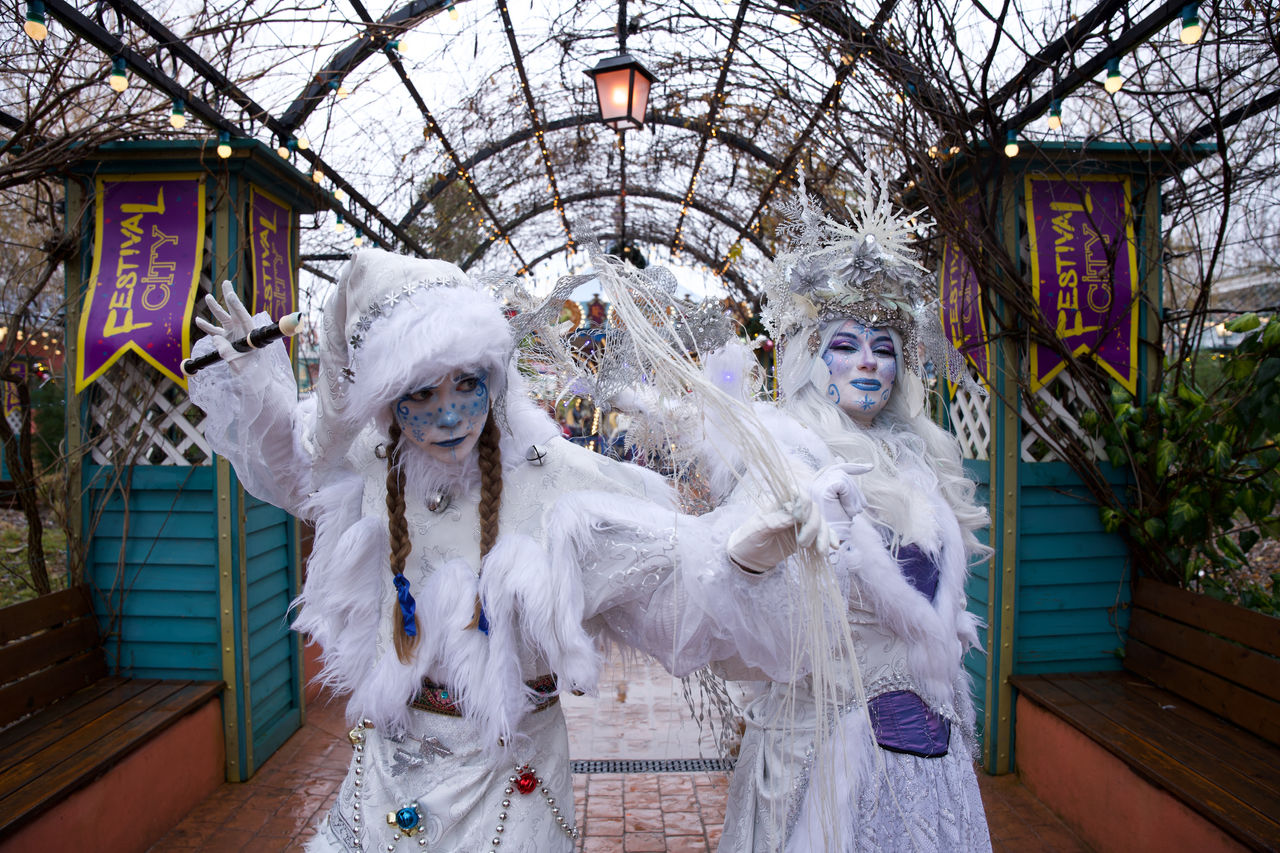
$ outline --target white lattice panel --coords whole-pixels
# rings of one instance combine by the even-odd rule
[[[949,405],[951,423],[962,448],[962,454],[964,458],[984,460],[988,459],[991,436],[990,418],[987,400],[962,388],[957,389],[954,397]]]
[[[1105,450],[1101,441],[1087,434],[1078,422],[1077,413],[1083,410],[1088,404],[1069,375],[1064,370],[1051,384],[1037,391],[1036,398],[1044,410],[1038,417],[1027,411],[1022,412],[1023,432],[1020,449],[1022,461],[1033,462],[1061,461],[1064,457],[1052,433],[1071,432],[1084,445],[1091,447],[1095,458],[1100,459],[1105,458]]]
[[[211,463],[211,452],[198,426],[204,415],[192,405],[187,395],[179,386],[136,358],[125,356],[94,383],[94,396],[89,408],[92,459],[95,463],[119,465],[201,465]]]

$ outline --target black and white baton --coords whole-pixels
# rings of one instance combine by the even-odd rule
[[[261,348],[272,342],[282,338],[291,337],[299,330],[302,324],[302,312],[294,312],[283,317],[276,323],[253,329],[246,337],[230,342],[233,349],[242,353]],[[189,376],[224,359],[219,351],[215,350],[200,357],[183,361],[181,367],[183,374]]]

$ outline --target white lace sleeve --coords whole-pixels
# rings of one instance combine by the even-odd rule
[[[725,541],[750,510],[733,504],[696,518],[648,502],[614,494],[579,492],[562,498],[554,510],[556,532],[568,546],[563,557],[577,562],[582,572],[587,625],[597,633],[654,656],[671,672],[679,677],[711,662],[727,662],[731,669],[752,671],[777,680],[789,680],[795,670],[789,598],[783,570],[752,576],[733,565],[725,554]]]
[[[201,427],[214,452],[229,459],[244,487],[253,495],[297,515],[312,487],[312,460],[299,441],[305,416],[298,403],[297,389],[285,346],[275,343],[229,363],[221,361],[189,378],[190,399],[207,415]],[[192,355],[196,357],[213,350],[213,341],[206,337],[195,344]],[[262,313],[254,321],[271,322]]]

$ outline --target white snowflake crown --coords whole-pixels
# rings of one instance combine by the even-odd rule
[[[895,329],[902,339],[904,364],[922,377],[928,364],[951,380],[972,384],[961,357],[942,330],[934,276],[922,265],[912,244],[918,233],[933,225],[922,218],[923,210],[908,213],[896,207],[889,198],[888,182],[879,174],[864,172],[860,178],[860,201],[845,210],[850,218],[847,225],[821,213],[817,200],[806,193],[802,175],[795,198],[783,208],[784,222],[780,229],[790,248],[777,256],[763,288],[766,300],[761,319],[776,342],[783,347],[803,341],[810,355],[817,355],[822,324],[839,319],[853,320],[867,326]]]

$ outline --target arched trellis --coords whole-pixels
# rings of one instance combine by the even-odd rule
[[[372,21],[360,3],[353,1],[367,28],[355,41],[339,50],[285,113],[285,123],[294,129],[316,108],[325,95],[367,58],[380,50],[386,50],[395,37],[454,4],[437,0],[415,0],[393,11],[379,21]],[[913,80],[913,85],[923,97],[941,106],[941,98],[932,98],[925,76],[899,55],[878,34],[878,30],[897,4],[897,0],[883,0],[871,24],[865,27],[856,23],[841,10],[822,5],[808,8],[801,2],[791,3],[798,15],[803,15],[834,35],[840,53],[846,56],[869,56],[884,72]],[[796,155],[802,140],[780,162],[739,136],[736,141],[748,153],[771,165],[779,177]],[[426,201],[416,200],[400,222],[407,223],[420,214],[423,207],[461,173],[465,178],[470,172],[469,166],[451,170],[444,184],[433,186]],[[709,123],[686,120],[670,120],[672,126],[691,128],[698,126],[704,141],[730,135],[730,131],[719,128],[711,135]],[[430,128],[447,144],[439,127],[392,55],[393,63],[418,103]],[[751,219],[755,219],[778,184],[775,180],[760,198]],[[734,27],[735,36],[750,1],[742,0]],[[491,220],[495,217],[476,187],[471,189]],[[844,63],[837,68],[838,82],[849,73],[853,63]],[[750,227],[750,220],[739,232],[733,243],[741,242]],[[524,140],[539,135],[538,128],[532,127],[523,133]],[[696,173],[685,201],[692,201]],[[467,162],[482,162],[489,154]],[[499,227],[495,236],[506,237]],[[729,267],[727,257],[721,269]],[[549,170],[549,177],[554,184],[554,175]],[[519,69],[518,50],[515,57]]]
[[[807,4],[794,0],[783,0],[800,19],[833,35],[832,46],[849,60],[837,70],[838,74],[863,59],[896,83],[910,87],[916,107],[975,139],[990,137],[999,142],[1006,127],[1016,128],[1044,109],[1051,94],[1061,96],[1086,83],[1104,61],[1129,51],[1177,16],[1181,3],[1167,0],[1140,22],[1124,21],[1124,31],[1097,54],[1080,63],[1049,92],[1018,108],[1021,93],[1028,91],[1035,78],[1051,68],[1088,35],[1110,27],[1112,19],[1128,6],[1116,0],[1101,0],[1060,37],[1029,58],[986,106],[961,113],[928,86],[925,76],[892,47],[892,39],[880,37],[879,30],[897,5],[897,0],[883,0],[869,26],[859,25],[840,4]],[[327,68],[314,77],[286,113],[287,121],[275,119],[191,51],[133,0],[114,0],[112,5],[220,90],[228,93],[250,118],[283,139],[319,104],[328,90],[375,52],[386,52],[412,94],[413,88],[389,44],[397,37],[452,5],[448,0],[412,0],[375,22],[359,0],[349,0],[364,23],[364,31],[351,43],[334,54]],[[49,11],[101,47],[126,59],[129,66],[141,71],[147,69],[147,60],[61,0],[48,0]],[[183,96],[193,111],[214,128],[246,133],[166,76],[153,70],[142,76],[173,97]],[[310,151],[302,155],[336,182],[354,200],[408,247],[422,253],[420,245]],[[1240,114],[1255,114],[1280,100],[1280,93],[1273,92]],[[749,228],[777,184],[776,180],[762,195],[748,224]],[[1011,104],[1015,114],[1002,118],[989,108],[995,104]],[[740,0],[739,21],[750,6],[750,0]],[[794,146],[783,161],[785,170],[798,149]],[[706,141],[709,128],[705,121],[700,127]],[[484,199],[473,185],[472,190],[484,208]],[[746,236],[743,230],[734,243]],[[491,210],[485,212],[496,222]]]
[[[467,0],[412,0],[369,26],[371,33],[363,33],[346,46],[338,50],[308,84],[281,117],[282,124],[294,131],[318,107],[328,93],[368,58],[383,49],[387,42],[441,12]],[[831,4],[807,4],[793,0],[788,5],[835,36],[842,51],[863,54],[882,66],[882,70],[904,79],[918,80],[921,86],[925,86],[926,76],[875,34],[880,25],[887,20],[899,0],[884,0],[872,23],[866,26],[860,25]],[[943,103],[941,96],[937,96],[937,103]],[[779,13],[769,9],[770,15]]]
[[[628,196],[655,199],[677,205],[683,204],[683,199],[674,193],[650,187],[629,186],[627,192]],[[554,210],[553,204],[545,202],[534,206],[502,225],[504,231],[509,234],[522,225],[536,217]],[[562,204],[566,205],[585,202],[613,196],[616,191],[610,188],[586,191],[563,197]],[[739,226],[734,220],[702,202],[694,200],[689,206],[731,228]],[[461,265],[464,269],[468,269],[487,253],[488,249],[495,244],[497,240],[486,240],[474,249]],[[759,235],[747,235],[765,257],[772,259],[773,253]]]

